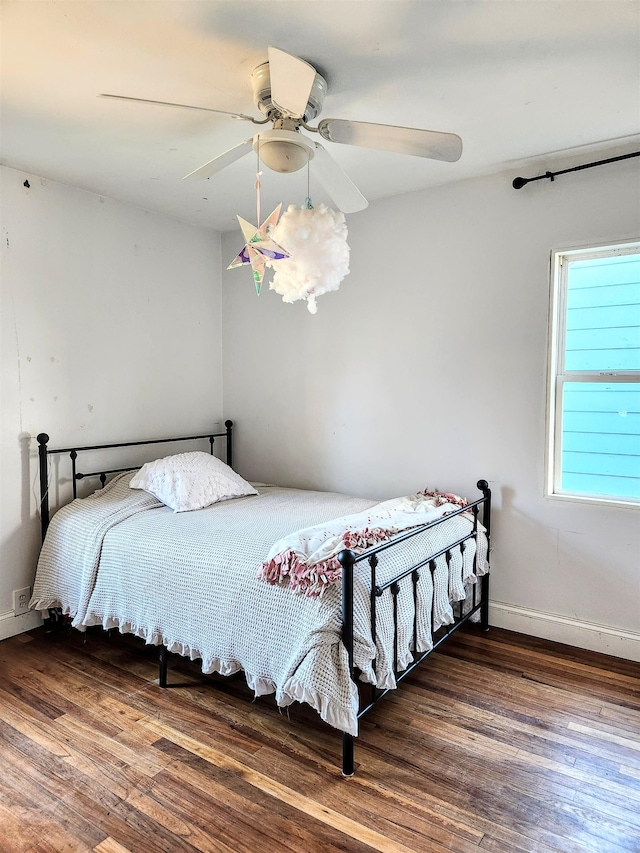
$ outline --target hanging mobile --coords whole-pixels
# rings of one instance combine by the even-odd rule
[[[267,262],[275,271],[269,287],[282,296],[284,302],[289,303],[306,299],[309,313],[317,313],[317,298],[324,293],[337,290],[342,280],[349,272],[349,260],[350,252],[347,240],[347,229],[344,214],[321,204],[316,208],[312,205],[310,190],[310,168],[307,164],[307,196],[302,206],[290,205],[281,218],[273,234],[274,238],[288,247],[290,258],[280,263]]]
[[[251,265],[257,295],[260,295],[266,262],[285,259],[290,257],[286,250],[272,239],[270,235],[277,223],[282,205],[281,202],[261,225],[260,196],[262,172],[260,168],[259,137],[258,139],[257,150],[256,196],[257,212],[257,225],[255,226],[238,215],[237,217],[246,242],[242,249],[226,269],[232,269],[247,264]]]

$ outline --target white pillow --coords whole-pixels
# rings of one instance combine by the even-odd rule
[[[130,482],[130,488],[145,490],[176,512],[182,512],[204,508],[214,503],[231,498],[258,494],[254,488],[228,466],[216,457],[201,451],[193,451],[169,456],[145,464],[133,477]]]

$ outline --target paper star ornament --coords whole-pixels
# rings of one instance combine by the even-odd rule
[[[290,257],[286,250],[271,238],[270,234],[277,222],[282,205],[280,203],[276,208],[265,220],[261,225],[256,226],[237,216],[242,231],[246,242],[243,248],[226,269],[232,269],[247,264],[251,264],[257,295],[260,295],[261,288],[264,275],[266,262],[285,259]]]

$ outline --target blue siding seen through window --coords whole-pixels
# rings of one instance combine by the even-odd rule
[[[567,300],[565,371],[614,371],[640,369],[640,254],[572,262],[569,268]]]
[[[562,491],[577,494],[640,499],[640,381],[631,373],[626,381],[591,381],[584,375],[572,382],[572,372],[603,374],[640,370],[640,254],[625,254],[615,256],[568,262],[565,343],[565,364],[562,406]]]
[[[562,471],[562,491],[576,493],[640,499],[640,383],[605,384],[604,383],[564,382],[563,395]]]

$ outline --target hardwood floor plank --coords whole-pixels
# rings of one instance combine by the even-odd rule
[[[632,768],[622,765],[621,765],[619,769],[620,774],[627,777],[632,779],[636,779],[640,780],[640,772],[636,768]]]
[[[498,714],[492,709],[488,710],[479,689],[472,701],[460,701],[465,692],[452,686],[430,691],[426,686],[409,683],[406,687],[418,697],[413,708],[434,717],[469,728],[489,728],[493,737],[538,753],[557,756],[563,752],[567,763],[573,764],[585,755],[598,756],[608,760],[621,760],[632,766],[638,764],[638,749],[635,735],[640,727],[640,717],[637,725],[623,727],[621,723],[611,726],[605,723],[600,715],[595,718],[598,722],[585,727],[582,715],[568,715],[565,711],[550,718],[550,712],[556,708],[548,701],[538,717],[512,712],[510,707],[500,707]],[[594,739],[597,732],[603,732],[600,740],[609,742],[599,745]],[[526,697],[519,697],[518,701],[528,705]],[[545,726],[540,726],[540,720],[545,717]],[[557,746],[564,746],[568,749],[559,751]]]
[[[640,753],[640,741],[632,738],[624,737],[607,730],[603,727],[585,726],[571,721],[568,725],[569,730],[579,732],[588,735],[590,741],[604,741],[621,746],[629,750],[633,750]]]
[[[475,853],[484,833],[460,819],[453,819],[415,797],[411,798],[372,783],[362,773],[349,780],[346,786],[341,779],[335,778],[333,784],[335,795],[341,801],[341,810],[350,817],[362,819],[364,801],[375,803],[375,809],[366,811],[368,825],[375,826],[376,830],[392,835],[399,831],[408,831],[414,834],[411,843],[419,843],[420,839],[427,839],[435,845],[439,845],[445,849],[454,849],[459,853]],[[273,775],[281,781],[295,777],[299,789],[310,797],[317,782],[317,771],[305,768],[300,762],[301,754],[285,755],[266,748],[255,755],[256,762],[267,763]],[[375,799],[366,798],[366,793],[375,793]],[[332,772],[331,766],[327,764],[326,771]],[[330,790],[328,785],[325,790],[328,796]]]
[[[340,774],[340,736],[303,705],[280,712],[271,696],[254,699],[242,675],[230,679],[200,676],[198,663],[171,657],[169,690],[157,688],[157,651],[134,638],[89,630],[84,638],[72,631],[49,639],[39,630],[0,642],[0,852],[179,853],[198,850],[224,853],[370,853],[375,850],[426,853],[640,853],[640,665],[494,629],[487,633],[461,631],[419,668],[391,696],[362,721],[356,749],[357,776],[345,781]]]
[[[561,779],[553,785],[549,779],[546,773],[542,788],[542,792],[536,791],[536,798],[541,798],[547,803],[547,807],[551,807],[555,804],[556,798],[555,790],[559,791],[565,798],[570,800],[575,794],[573,781],[569,781]],[[511,774],[511,784],[520,789],[526,794],[526,793],[536,789],[536,778],[531,778],[530,768],[524,765],[519,775],[522,781],[519,784],[513,780],[515,775]],[[489,762],[491,750],[489,744],[486,751],[488,763],[485,767],[485,770],[493,771],[499,777],[505,774],[505,768]],[[459,762],[460,756],[457,761],[455,757],[447,761],[447,765],[454,765]],[[582,849],[582,845],[573,845],[570,849]],[[367,736],[365,731],[361,737],[365,743]],[[415,750],[417,744],[414,737],[412,741]],[[511,848],[511,841],[507,849],[514,849],[515,845]],[[482,768],[480,765],[477,770],[482,773]],[[423,780],[420,778],[421,787],[423,787]],[[362,754],[362,748],[359,748],[359,754]],[[384,716],[386,721],[386,707],[385,709]],[[363,728],[366,729],[366,722]],[[361,766],[358,772],[361,773]]]
[[[182,815],[192,814],[196,803],[198,813],[204,815],[208,832],[214,832],[217,839],[223,840],[237,853],[253,853],[256,845],[256,827],[260,827],[260,850],[282,853],[337,853],[345,849],[358,853],[370,853],[372,848],[354,839],[346,841],[342,833],[326,824],[319,823],[314,817],[300,812],[295,806],[279,801],[248,783],[239,775],[220,768],[168,741],[162,740],[156,746],[176,758],[175,763],[160,776],[161,787],[154,788],[153,795]]]
[[[17,806],[14,798],[10,803],[4,803],[4,791],[0,787],[0,826],[2,830],[2,838],[0,842],[0,848],[6,853],[26,853],[38,839],[36,833],[27,822],[36,809],[27,809]]]
[[[442,825],[450,830],[452,839],[450,843],[451,849],[457,853],[463,838],[473,839],[481,846],[489,835],[504,844],[506,849],[536,853],[548,853],[556,849],[526,837],[484,818],[475,807],[474,797],[469,797],[471,807],[467,810],[452,803],[448,790],[436,785],[432,787],[436,793],[430,793],[425,775],[416,775],[415,767],[408,766],[402,771],[388,759],[394,752],[379,754],[378,750],[371,750],[367,744],[365,731],[360,736],[365,739],[359,745],[358,753],[362,758],[355,775],[349,782],[350,787],[357,786],[363,789],[362,796],[375,801],[382,796],[408,804],[413,801],[412,811],[424,814],[433,823]],[[321,765],[329,773],[335,768],[335,761],[324,761],[314,748],[307,745],[307,739],[300,732],[292,732],[288,739],[283,752],[288,748],[297,767],[303,765]]]
[[[293,789],[280,783],[240,762],[225,755],[213,747],[185,735],[155,720],[147,718],[138,721],[138,725],[145,726],[162,737],[218,767],[238,774],[251,785],[263,792],[289,805],[294,805],[302,812],[368,845],[381,853],[408,853],[408,848],[394,842],[380,834],[311,798],[303,796]]]
[[[532,752],[546,758],[552,758],[582,769],[588,769],[589,773],[613,780],[619,771],[617,766],[622,761],[640,770],[640,763],[637,749],[627,749],[629,744],[636,745],[636,741],[629,737],[629,729],[625,730],[626,739],[608,732],[603,739],[608,743],[594,745],[594,741],[588,736],[590,729],[579,724],[545,725],[525,723],[512,716],[477,710],[475,706],[429,693],[430,701],[425,700],[423,707],[424,718],[429,720],[429,730],[435,734],[434,719],[464,730],[474,732],[488,731],[490,738],[518,747],[524,755]]]
[[[85,750],[92,750],[98,757],[109,755],[121,763],[135,769],[146,776],[153,777],[163,768],[164,762],[155,757],[140,753],[115,738],[106,738],[102,733],[93,731],[84,724],[66,714],[54,721],[53,728],[63,730],[73,743],[84,743]]]
[[[210,833],[205,832],[192,821],[186,820],[176,813],[174,798],[168,805],[163,805],[158,798],[137,790],[129,794],[126,801],[136,809],[150,818],[156,823],[164,827],[173,835],[185,839],[197,850],[206,853],[234,853],[234,849],[212,837]]]
[[[135,853],[129,850],[111,838],[107,838],[93,848],[94,853]]]
[[[4,738],[0,732],[0,741],[4,744],[0,754],[4,786],[9,787],[24,800],[20,808],[9,806],[11,814],[20,818],[21,824],[12,827],[0,816],[1,835],[13,843],[28,840],[29,849],[47,839],[61,836],[74,839],[79,850],[90,847],[92,841],[98,842],[104,835],[72,808],[65,806],[63,799],[67,791],[64,785],[57,786],[51,782],[46,764],[42,769],[33,767],[31,763],[21,752],[5,745]]]
[[[634,676],[615,678],[606,677],[608,671],[596,667],[596,671],[589,677],[585,677],[583,667],[567,665],[565,661],[547,660],[546,665],[539,665],[531,654],[527,659],[527,653],[518,651],[505,651],[493,656],[489,664],[493,668],[509,670],[510,666],[521,673],[522,677],[548,687],[571,689],[578,689],[585,698],[609,700],[617,702],[636,710],[640,709],[640,688],[636,685]],[[472,653],[465,654],[465,659],[474,660],[482,665],[483,655],[481,650],[477,650]],[[443,656],[452,657],[458,649],[457,645],[454,649],[443,650]],[[521,655],[526,658],[523,662]]]
[[[59,826],[73,828],[75,837],[92,847],[108,835],[130,839],[136,853],[158,853],[159,845],[164,843],[167,850],[184,851],[191,853],[195,850],[191,845],[179,844],[175,836],[171,836],[171,843],[162,828],[128,805],[108,788],[100,785],[92,777],[78,771],[58,756],[50,754],[39,744],[18,735],[12,745],[3,751],[3,763],[5,767],[10,762],[13,768],[20,776],[20,785],[32,783],[43,789],[43,796],[48,802],[48,812]],[[4,731],[1,735],[5,741],[10,739]]]

